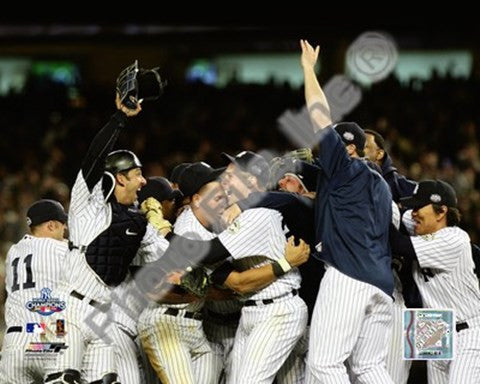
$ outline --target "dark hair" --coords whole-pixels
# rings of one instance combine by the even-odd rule
[[[364,130],[365,134],[370,134],[374,136],[374,140],[376,144],[380,149],[385,150],[385,141],[382,135],[376,131],[370,129],[366,129]]]
[[[461,215],[460,211],[456,208],[452,207],[448,207],[446,218],[447,218],[447,226],[458,226],[461,220]],[[443,212],[443,206],[438,204],[432,204],[432,205],[434,212],[438,214]]]
[[[365,156],[364,149],[362,148],[363,149],[356,148],[356,151],[359,157],[362,158]]]

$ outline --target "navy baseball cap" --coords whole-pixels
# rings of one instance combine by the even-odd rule
[[[288,175],[295,177],[301,184],[307,192],[311,192],[316,190],[318,176],[320,169],[319,167],[314,165],[307,162],[296,159],[286,158],[288,159],[283,159],[282,163],[273,176],[273,180],[272,181],[275,188],[277,185],[279,180],[285,176]]]
[[[185,169],[187,167],[193,163],[180,163],[174,167],[170,175],[170,182],[179,184],[178,183],[181,176],[181,175]]]
[[[254,176],[266,187],[270,178],[270,168],[268,163],[266,159],[262,156],[253,152],[249,151],[243,151],[236,155],[237,156],[232,156],[226,153],[221,153],[222,157],[230,163],[234,163],[236,165],[245,172],[249,173]]]
[[[359,125],[354,122],[341,122],[334,125],[333,127],[340,136],[343,142],[347,145],[351,144],[355,144],[357,151],[361,150],[363,151],[365,146],[366,140],[366,136],[364,131]]]
[[[200,190],[204,185],[216,180],[220,181],[220,176],[225,170],[225,168],[221,168],[215,169],[208,164],[204,162],[198,162],[192,164],[185,168],[182,174],[179,181],[179,188],[184,196],[192,196]]]
[[[419,182],[411,197],[401,198],[400,201],[405,208],[418,209],[427,205],[432,204],[444,205],[448,207],[457,207],[457,199],[455,191],[449,184],[441,180],[426,180]]]
[[[46,199],[42,199],[35,202],[28,208],[26,216],[27,216],[27,223],[30,227],[38,225],[51,220],[55,220],[60,222],[64,224],[67,222],[68,217],[61,203],[55,200]]]
[[[138,193],[138,201],[140,205],[144,200],[150,197],[154,197],[157,201],[161,202],[165,200],[175,200],[179,199],[183,197],[182,193],[178,190],[173,189],[170,182],[166,178],[162,177],[150,177],[146,179],[147,183]]]

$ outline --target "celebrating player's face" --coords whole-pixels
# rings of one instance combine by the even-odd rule
[[[201,216],[209,227],[217,226],[223,222],[221,217],[227,206],[227,197],[220,183],[215,181],[207,184],[199,190],[200,199],[198,204]]]
[[[222,185],[226,192],[228,196],[228,202],[230,205],[235,203],[240,200],[245,198],[249,195],[250,191],[250,185],[248,179],[248,174],[242,171],[232,163],[228,165],[228,166],[222,177]]]
[[[377,163],[379,155],[379,151],[380,149],[376,143],[375,144],[375,139],[373,135],[371,134],[366,133],[366,141],[364,150],[366,158],[371,161]]]
[[[418,209],[414,209],[412,212],[412,217],[415,222],[415,233],[418,235],[423,235],[432,233],[436,232],[439,228],[439,219],[438,221],[439,215],[434,210],[432,204],[430,204],[425,206]]]
[[[122,187],[122,192],[119,194],[116,193],[117,200],[122,204],[129,205],[133,204],[137,199],[137,193],[146,183],[146,181],[142,174],[141,168],[134,168],[124,175],[119,173],[116,177],[120,178],[120,183],[117,184]]]
[[[297,178],[293,176],[289,175],[284,175],[278,182],[278,186],[280,190],[288,192],[296,193],[300,193],[304,192],[304,189]]]

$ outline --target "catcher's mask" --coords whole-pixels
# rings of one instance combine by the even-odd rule
[[[138,59],[134,63],[123,70],[118,77],[116,81],[116,89],[120,97],[121,103],[131,109],[135,109],[139,100],[155,100],[163,93],[163,89],[166,85],[166,82],[162,80],[158,70],[160,68],[146,69],[138,68]]]
[[[105,171],[115,175],[120,172],[128,171],[134,168],[141,168],[142,164],[138,158],[133,152],[126,150],[117,150],[108,154],[108,155],[105,161]]]

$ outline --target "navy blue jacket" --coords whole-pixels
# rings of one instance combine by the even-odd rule
[[[388,185],[379,173],[373,170],[362,160],[350,157],[339,135],[330,126],[319,132],[319,155],[317,161],[322,170],[318,183],[315,208],[316,256],[346,275],[377,287],[387,294],[392,296],[394,284],[391,266],[391,254],[389,244],[389,228],[392,212],[392,196]]]
[[[394,202],[398,203],[400,198],[412,196],[415,188],[417,184],[416,182],[408,179],[404,176],[399,174],[396,167],[394,167],[391,159],[385,151],[385,156],[381,167],[383,176],[385,180],[388,184],[390,188],[392,194],[392,198]]]

